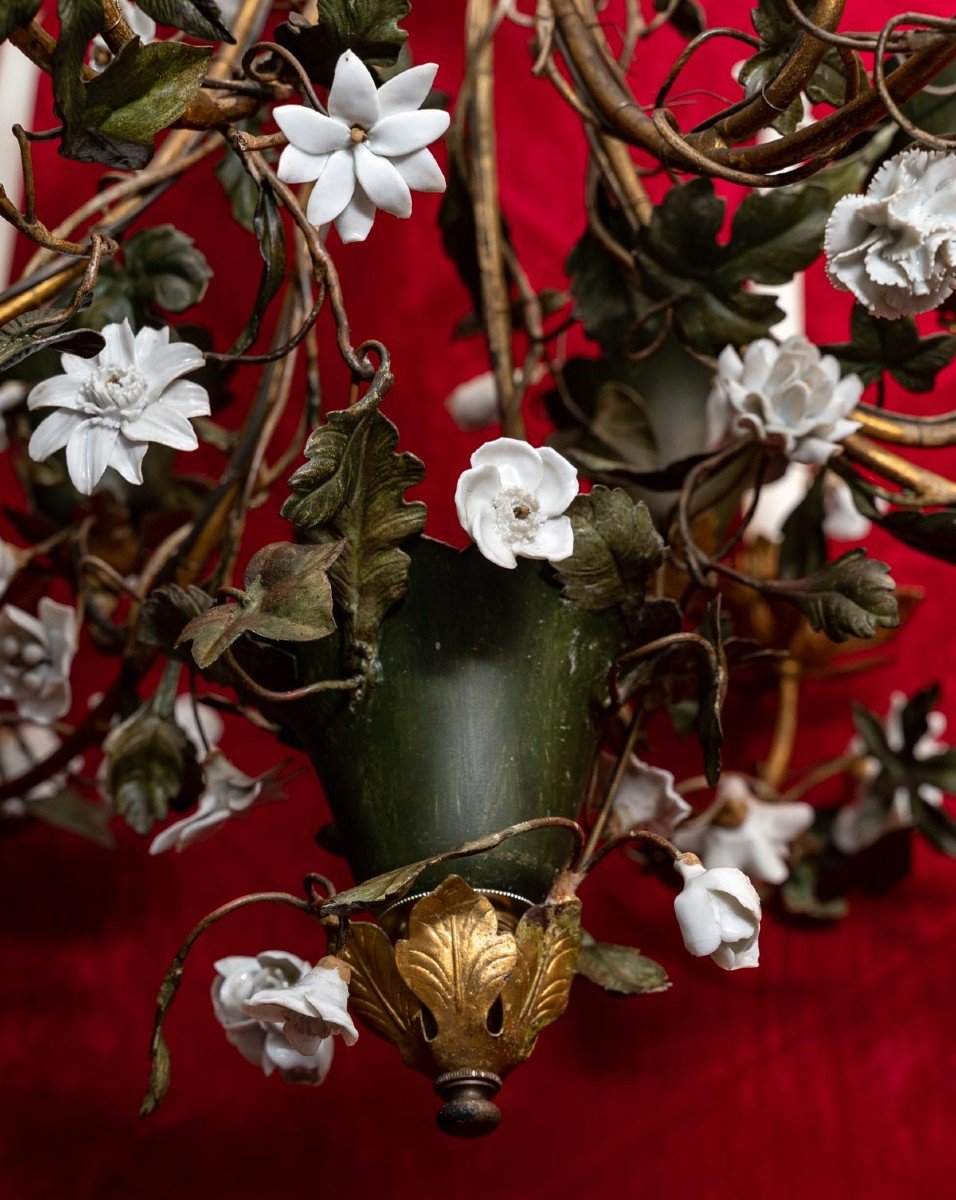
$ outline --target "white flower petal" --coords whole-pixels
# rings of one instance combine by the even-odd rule
[[[378,121],[380,113],[379,101],[374,79],[360,58],[348,49],[340,57],[337,63],[327,105],[330,117],[340,120],[350,127],[357,125],[364,129],[369,129]]]
[[[192,344],[185,342],[175,342],[152,352],[141,364],[140,368],[147,382],[147,395],[153,399],[159,398],[169,385],[181,376],[204,366],[204,358],[202,352]]]
[[[31,411],[45,407],[57,407],[83,411],[86,407],[86,402],[77,380],[70,375],[58,375],[42,381],[34,386],[28,396],[28,407]]]
[[[277,175],[281,181],[291,184],[312,182],[319,178],[327,163],[329,155],[311,155],[290,144],[282,151],[277,168]]]
[[[273,111],[273,116],[282,133],[287,137],[292,147],[308,156],[326,155],[336,150],[346,148],[350,141],[350,132],[347,124],[324,115],[303,104],[277,106]]]
[[[443,110],[424,110],[424,111],[400,113],[383,119],[370,131],[367,144],[376,154],[390,157],[410,154],[425,147],[443,135],[450,124],[450,115]]]
[[[210,402],[208,393],[205,388],[193,381],[180,379],[172,383],[163,393],[161,400],[162,406],[169,406],[175,409],[181,416],[189,418],[210,415]]]
[[[429,150],[424,149],[392,158],[392,162],[410,189],[428,193],[443,193],[446,189],[446,180],[436,160]]]
[[[90,378],[97,369],[97,356],[89,359],[65,352],[60,355],[61,365],[63,372],[81,382]]]
[[[512,569],[518,566],[514,550],[504,542],[492,509],[486,508],[480,511],[474,524],[472,536],[481,554],[490,561],[501,567]]]
[[[479,430],[497,422],[499,418],[496,383],[492,371],[487,371],[457,386],[445,400],[445,406],[456,425],[461,429],[467,431]]]
[[[119,434],[119,428],[85,422],[74,429],[66,444],[66,457],[68,473],[74,485],[81,494],[89,495],[101,479],[106,470]]]
[[[497,468],[505,485],[520,487],[532,492],[536,491],[544,476],[544,468],[538,452],[526,442],[518,439],[503,437],[486,443],[471,455],[472,467],[491,465]]]
[[[62,410],[50,414],[42,420],[32,434],[28,446],[28,452],[33,461],[41,462],[66,445],[73,432],[87,421],[82,414],[71,411]]]
[[[134,344],[135,360],[142,363],[152,354],[168,345],[170,337],[170,331],[168,326],[163,326],[159,328],[145,326],[135,334]]]
[[[314,186],[307,205],[307,216],[310,223],[315,226],[322,226],[333,220],[342,213],[351,200],[356,184],[354,157],[350,150],[340,150],[331,155],[321,175]]]
[[[143,484],[143,462],[149,446],[145,443],[139,444],[128,441],[125,437],[119,437],[117,441],[110,459],[109,465],[130,483],[137,486]]]
[[[400,113],[417,110],[425,100],[433,84],[438,68],[437,63],[426,63],[406,69],[384,83],[378,90],[378,97],[381,119]]]
[[[574,542],[573,530],[570,519],[564,515],[544,521],[538,528],[535,534],[522,549],[523,556],[531,558],[548,560],[554,562],[562,561],[573,554]]]
[[[373,225],[376,211],[375,205],[368,197],[361,186],[357,183],[351,200],[341,214],[335,218],[335,227],[343,243],[347,244],[366,240]]]
[[[501,488],[501,478],[497,468],[489,464],[467,470],[460,476],[456,489],[455,500],[458,517],[463,528],[473,537],[476,522],[481,515],[493,502]]]
[[[112,364],[118,366],[132,366],[136,360],[135,339],[128,320],[124,318],[120,324],[108,324],[102,328],[101,333],[105,341],[105,346],[98,356],[98,362]]]
[[[363,143],[356,146],[354,152],[355,172],[359,183],[371,202],[378,208],[400,218],[411,216],[412,202],[408,186],[398,171],[389,160],[372,153],[367,144]]]
[[[578,474],[576,468],[566,459],[551,447],[542,447],[538,452],[543,469],[542,478],[535,491],[542,513],[548,516],[558,516],[564,512],[578,493],[579,489]]]
[[[160,401],[145,409],[137,419],[124,425],[124,436],[135,442],[153,442],[168,446],[174,449],[187,451],[195,449],[198,445],[198,438],[188,419],[184,417],[174,408],[166,406]]]

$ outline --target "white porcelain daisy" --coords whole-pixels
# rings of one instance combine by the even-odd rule
[[[283,151],[278,166],[279,178],[290,184],[316,182],[307,205],[308,220],[317,227],[333,221],[343,242],[362,241],[369,235],[377,208],[406,219],[412,212],[411,191],[444,192],[445,178],[427,146],[445,133],[450,121],[449,113],[439,109],[419,110],[434,81],[438,64],[423,64],[399,73],[377,90],[371,74],[359,57],[349,50],[339,57],[328,99],[328,116],[303,105],[282,105],[272,115],[290,143]]]
[[[178,450],[194,450],[199,443],[189,419],[210,413],[209,397],[203,386],[180,377],[203,366],[203,352],[188,342],[170,342],[170,329],[144,328],[134,335],[127,319],[120,324],[110,324],[101,329],[106,345],[94,358],[85,359],[66,353],[60,355],[64,373],[36,384],[28,398],[29,409],[56,408],[34,431],[29,444],[30,457],[41,462],[65,446],[67,468],[73,484],[82,494],[90,494],[110,466],[130,483],[141,485],[143,458],[152,441]]]

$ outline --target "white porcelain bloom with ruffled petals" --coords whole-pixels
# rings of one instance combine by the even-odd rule
[[[825,249],[828,276],[836,288],[849,291],[878,318],[893,319],[930,311],[947,299],[956,287],[956,154],[909,147],[889,160],[876,172],[865,194],[845,196],[835,205],[826,226]]]
[[[187,342],[170,342],[170,328],[144,328],[134,335],[126,319],[120,324],[109,324],[101,330],[106,347],[90,360],[66,353],[60,355],[64,373],[36,384],[28,398],[29,409],[57,408],[35,428],[28,447],[31,458],[41,462],[65,446],[67,467],[73,485],[83,494],[90,494],[110,466],[130,483],[141,484],[143,459],[150,443],[154,442],[179,450],[195,450],[199,441],[189,420],[210,414],[209,396],[202,385],[180,378],[204,365],[201,350]]]
[[[47,726],[67,714],[71,704],[70,671],[77,647],[76,610],[44,596],[39,602],[36,617],[11,604],[4,605],[0,613],[0,699],[15,701],[21,717]]]
[[[668,771],[651,765],[632,754],[612,804],[611,819],[611,832],[621,834],[637,829],[650,831],[666,838],[670,837],[675,827],[687,818],[693,811],[690,805],[676,790],[674,776]],[[603,782],[609,782],[615,760],[611,756],[602,755],[599,770]]]
[[[759,936],[762,914],[759,896],[747,876],[740,870],[728,866],[706,870],[694,854],[685,854],[676,860],[674,866],[685,882],[682,891],[675,900],[675,911],[687,951],[697,957],[710,956],[717,965],[726,970],[756,967],[759,963]]]
[[[774,884],[782,884],[789,876],[788,859],[791,843],[809,828],[815,818],[812,806],[803,802],[765,802],[758,799],[745,779],[740,775],[729,773],[721,777],[714,807],[700,818],[682,825],[675,831],[674,841],[682,849],[697,854],[708,868],[737,867],[752,877]]]
[[[858,422],[847,419],[862,395],[864,384],[855,374],[841,378],[839,363],[832,355],[821,355],[819,348],[802,335],[795,335],[779,345],[767,338],[749,344],[742,359],[733,346],[726,346],[719,356],[716,376],[708,401],[708,447],[714,450],[733,437],[748,434],[770,450],[783,454],[792,461],[820,465],[842,450],[840,442],[860,427]]]
[[[289,184],[315,182],[307,207],[308,220],[317,227],[333,221],[343,242],[362,241],[369,235],[377,208],[404,219],[412,215],[411,191],[444,192],[445,178],[427,146],[445,133],[450,121],[449,113],[439,109],[420,109],[434,81],[438,64],[422,64],[399,73],[379,88],[361,59],[349,49],[339,57],[328,99],[328,116],[303,105],[281,105],[272,114],[289,143],[279,159],[278,177]]]
[[[148,853],[155,855],[174,849],[180,852],[189,846],[210,836],[221,826],[239,815],[245,814],[255,806],[284,798],[278,770],[273,769],[258,777],[249,777],[230,761],[220,750],[213,748],[201,758],[204,786],[196,809],[180,820],[166,827],[151,842]]]
[[[330,1037],[323,1039],[312,1054],[304,1055],[293,1049],[278,1029],[248,1016],[242,1010],[242,1005],[256,993],[268,989],[286,989],[298,983],[310,970],[310,964],[292,954],[280,951],[265,951],[256,956],[231,956],[217,961],[211,996],[214,1011],[229,1040],[248,1061],[261,1068],[268,1077],[277,1069],[284,1081],[317,1085],[323,1082],[331,1064],[335,1041]]]
[[[485,443],[471,457],[471,467],[460,475],[455,498],[459,521],[485,557],[501,567],[515,568],[517,556],[558,562],[573,554],[573,532],[570,519],[563,514],[579,491],[577,470],[550,446],[537,449],[520,440],[504,437]]]
[[[268,988],[257,992],[239,1006],[245,1015],[278,1027],[294,1050],[303,1055],[314,1054],[323,1039],[335,1035],[340,1035],[347,1046],[353,1046],[358,1039],[358,1032],[347,1009],[350,968],[338,958],[328,956],[322,960],[297,983],[285,989]]]
[[[909,789],[905,786],[896,787],[883,826],[875,826],[869,814],[868,793],[873,782],[881,771],[879,762],[873,757],[866,757],[862,767],[862,774],[856,798],[839,809],[833,825],[833,840],[838,849],[848,855],[857,853],[892,831],[912,827],[913,815]],[[940,710],[932,710],[927,715],[927,730],[913,746],[914,759],[923,760],[945,752],[951,747],[941,740],[947,729],[947,718]],[[909,700],[904,692],[896,691],[891,694],[884,728],[887,744],[895,752],[902,751],[905,742],[901,715]],[[917,785],[917,794],[925,803],[938,808],[944,804],[945,793],[934,784],[922,782]],[[862,739],[856,735],[847,746],[847,754],[860,755],[865,749]]]

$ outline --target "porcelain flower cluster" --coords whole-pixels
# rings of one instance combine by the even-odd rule
[[[849,291],[877,317],[892,319],[927,312],[939,306],[956,289],[956,155],[910,147],[880,166],[864,195],[848,195],[836,203],[826,228],[825,249],[829,279],[837,288]]]

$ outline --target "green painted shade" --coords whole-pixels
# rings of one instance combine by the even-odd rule
[[[515,570],[502,569],[485,560],[474,547],[462,552],[423,537],[413,545],[409,592],[382,624],[379,673],[363,701],[353,707],[339,697],[317,696],[291,706],[286,718],[313,759],[356,878],[361,880],[530,818],[549,815],[576,817],[589,779],[607,700],[606,677],[623,643],[624,629],[616,614],[590,614],[563,600],[547,565],[522,559]],[[418,887],[428,888],[453,870],[477,887],[514,892],[533,900],[542,899],[570,844],[565,832],[549,830],[522,835],[486,854],[448,864],[421,878]],[[335,637],[294,647],[303,681],[329,678],[341,670],[341,641]]]

